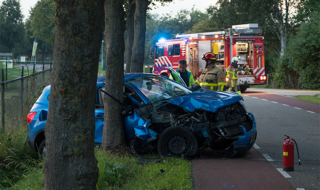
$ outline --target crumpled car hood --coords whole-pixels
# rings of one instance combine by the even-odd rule
[[[178,106],[185,109],[186,110],[191,112],[195,110],[199,110],[215,112],[220,108],[237,102],[244,99],[241,96],[234,92],[221,92],[209,90],[201,89],[198,90],[194,92],[180,97],[174,98],[167,100],[164,101]]]

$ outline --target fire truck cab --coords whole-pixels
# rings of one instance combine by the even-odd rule
[[[184,58],[187,62],[187,69],[192,72],[195,79],[204,71],[205,67],[202,58],[206,52],[213,52],[217,57],[217,61],[216,66],[224,71],[231,63],[232,57],[239,57],[238,65],[239,69],[238,73],[239,77],[239,82],[242,93],[251,85],[255,84],[265,84],[266,77],[265,74],[264,47],[264,38],[262,35],[262,29],[256,24],[244,24],[240,25],[234,25],[230,28],[222,31],[186,34],[177,34],[175,39],[166,40],[162,39],[159,40],[152,51],[151,56],[154,60],[153,73],[161,75],[171,75],[166,68],[171,66],[174,70],[178,68],[178,61]]]

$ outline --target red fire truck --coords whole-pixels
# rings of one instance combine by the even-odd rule
[[[178,68],[178,61],[184,58],[187,62],[187,69],[192,72],[195,79],[200,75],[205,68],[202,58],[206,52],[213,52],[217,57],[217,66],[224,71],[231,63],[232,57],[238,57],[239,75],[239,81],[240,87],[243,92],[251,85],[255,84],[265,84],[266,77],[265,74],[264,46],[264,38],[262,35],[262,29],[256,24],[245,24],[241,25],[234,25],[230,28],[222,31],[186,34],[177,34],[175,39],[166,40],[162,38],[155,45],[151,52],[151,56],[154,60],[153,73],[161,75],[170,75],[166,67]]]

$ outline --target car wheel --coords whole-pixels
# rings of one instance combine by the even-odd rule
[[[44,139],[40,144],[39,149],[39,154],[43,157],[45,157],[46,152],[45,141]]]
[[[169,127],[162,132],[159,138],[157,148],[158,148],[158,152],[161,156],[168,157],[180,157],[181,155],[192,156],[195,154],[198,148],[198,144],[197,140],[193,134],[192,133],[192,132],[182,127]]]

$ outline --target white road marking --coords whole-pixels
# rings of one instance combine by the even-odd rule
[[[257,97],[252,97],[257,99],[259,98]]]
[[[310,113],[316,113],[311,111],[310,111],[306,111]]]
[[[275,161],[267,154],[262,154],[267,160],[268,161]]]
[[[271,101],[273,103],[277,103],[279,102]]]
[[[305,190],[305,188],[296,188],[296,190]]]
[[[301,110],[300,109],[302,108],[296,107],[293,108]]]
[[[269,101],[266,99],[262,99],[260,100]]]
[[[288,106],[290,105],[284,104],[281,105]]]
[[[283,168],[275,168],[286,178],[293,178],[285,171],[283,171]]]
[[[247,95],[241,95],[244,96],[249,96]]]
[[[260,147],[256,144],[253,145],[255,149],[260,149]]]

